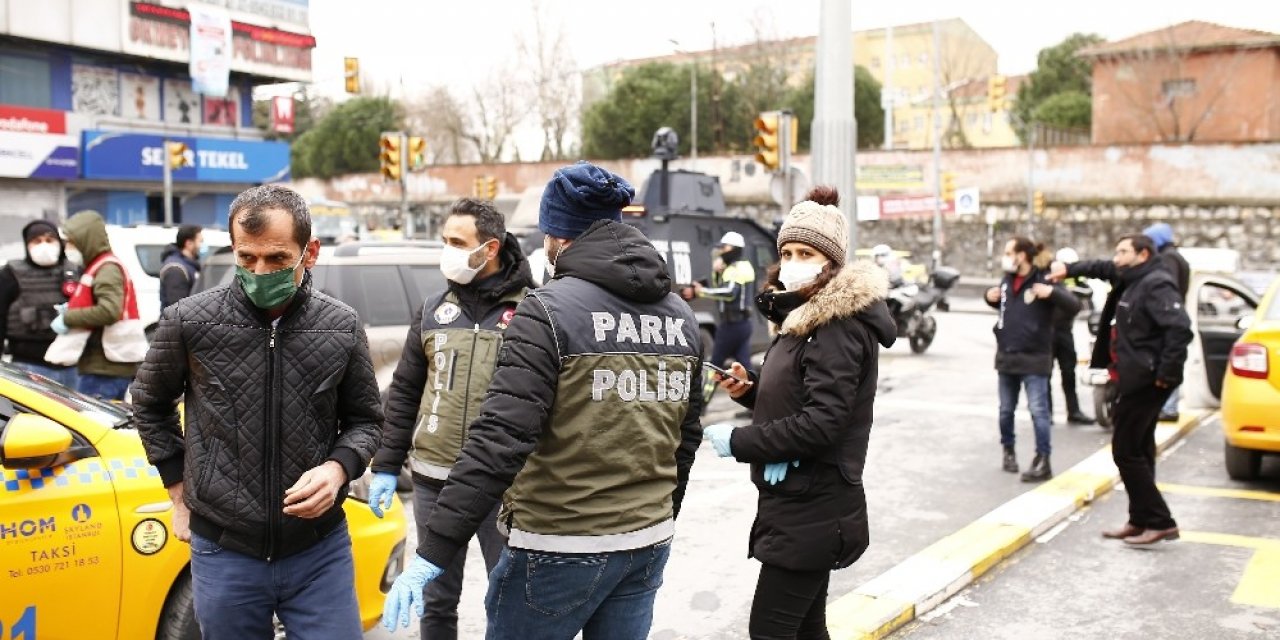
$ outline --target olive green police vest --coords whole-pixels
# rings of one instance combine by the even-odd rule
[[[479,409],[493,375],[503,333],[518,303],[524,298],[526,291],[522,289],[505,296],[484,318],[477,321],[465,315],[453,291],[429,300],[424,305],[421,329],[422,346],[428,362],[427,378],[414,429],[410,463],[413,472],[439,480],[446,480],[465,440],[470,424],[479,414]]]
[[[672,494],[677,484],[676,454],[692,388],[700,379],[698,326],[689,306],[672,293],[658,303],[646,304],[618,298],[586,280],[563,278],[529,294],[543,306],[552,325],[561,364],[555,401],[537,447],[504,496],[499,526],[506,529],[511,547],[556,552],[599,552],[642,548],[665,540],[673,534]]]

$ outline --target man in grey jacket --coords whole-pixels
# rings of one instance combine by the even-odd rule
[[[175,537],[190,544],[195,609],[203,638],[272,638],[275,613],[294,636],[358,639],[363,635],[354,591],[351,546],[342,506],[349,480],[360,476],[379,444],[383,416],[363,324],[351,308],[313,289],[308,269],[316,263],[319,245],[312,237],[308,205],[297,193],[276,185],[265,185],[244,192],[231,204],[229,224],[237,264],[235,282],[182,300],[166,308],[133,388],[138,427],[149,461],[156,466],[174,504],[173,525]],[[175,407],[185,393],[185,430]]]

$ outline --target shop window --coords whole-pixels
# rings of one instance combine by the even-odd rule
[[[0,54],[0,103],[37,108],[52,108],[51,66],[48,60],[24,56]]]

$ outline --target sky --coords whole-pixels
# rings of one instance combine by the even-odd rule
[[[342,90],[342,57],[359,57],[362,71],[394,95],[414,95],[433,85],[444,85],[464,96],[473,86],[518,67],[518,35],[528,34],[533,18],[533,2],[489,0],[310,0],[311,28],[318,42],[312,61],[317,92],[338,97]],[[1000,73],[1019,74],[1035,70],[1037,52],[1077,32],[1094,32],[1112,41],[1191,19],[1280,33],[1280,3],[1275,0],[1063,0],[1046,2],[1029,0],[881,0],[874,2],[853,0],[851,31],[958,17],[964,20],[998,52]],[[562,30],[579,70],[618,60],[671,54],[677,49],[709,49],[714,41],[723,47],[754,41],[756,29],[780,38],[816,35],[819,23],[819,0],[646,0],[642,2],[539,0],[549,25]]]

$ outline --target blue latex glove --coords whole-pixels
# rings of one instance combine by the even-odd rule
[[[704,438],[710,440],[720,457],[732,457],[730,442],[730,436],[735,427],[729,424],[720,423],[711,425],[704,428]]]
[[[375,472],[370,483],[368,499],[369,506],[373,514],[379,518],[384,517],[384,510],[389,509],[393,502],[398,478],[396,474],[384,472]]]
[[[69,329],[65,323],[63,315],[60,313],[50,322],[50,327],[56,334],[64,334],[68,333]]]
[[[419,618],[425,613],[422,591],[426,585],[443,573],[442,569],[415,554],[407,569],[397,577],[385,599],[382,625],[387,631],[394,632],[401,626],[408,628],[411,622],[410,614]]]
[[[785,479],[788,469],[788,463],[782,462],[778,463],[769,463],[765,465],[763,472],[763,477],[766,482],[771,485],[775,485],[781,482]],[[797,460],[790,462],[791,466],[798,467],[801,462]]]

